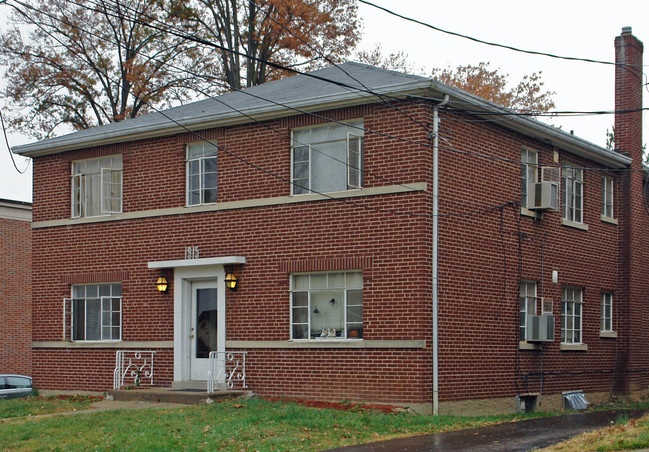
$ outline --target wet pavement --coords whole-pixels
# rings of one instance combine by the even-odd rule
[[[526,420],[479,428],[411,437],[334,449],[334,451],[352,451],[367,452],[390,451],[528,451],[546,447],[564,441],[581,433],[606,427],[612,425],[621,416],[627,415],[629,419],[638,418],[645,414],[648,410],[632,410],[628,411],[614,411],[592,412],[546,418]]]

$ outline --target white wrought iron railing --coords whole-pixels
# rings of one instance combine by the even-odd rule
[[[246,356],[247,352],[237,352],[228,351],[224,352],[210,352],[209,357],[209,368],[207,382],[207,392],[211,393],[218,389],[246,389]]]
[[[155,351],[142,351],[120,350],[116,352],[116,366],[114,372],[114,380],[113,389],[119,389],[124,386],[133,386],[138,387],[142,385],[153,385],[154,367],[154,359]]]

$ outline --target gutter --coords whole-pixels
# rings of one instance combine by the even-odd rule
[[[190,131],[199,131],[211,128],[230,126],[302,114],[298,110],[313,112],[373,103],[379,101],[381,95],[388,95],[393,98],[406,98],[413,95],[424,95],[429,92],[431,85],[428,79],[417,80],[370,88],[375,94],[359,91],[338,92],[330,94],[313,96],[291,101],[280,98],[271,100],[269,92],[253,96],[266,97],[270,100],[260,100],[258,105],[239,107],[240,102],[236,97],[230,101],[227,97],[232,95],[250,97],[244,93],[232,93],[221,96],[219,100],[207,99],[196,102],[194,111],[188,111],[191,104],[181,106],[123,121],[104,125],[33,143],[16,146],[11,150],[17,154],[32,157],[49,155],[79,149],[173,135]],[[233,109],[209,114],[210,100],[216,105],[231,104]]]
[[[232,93],[219,96],[221,101],[233,104],[238,111],[230,110],[210,113],[210,99],[127,120],[77,132],[33,143],[17,146],[11,150],[17,154],[32,157],[44,156],[67,151],[166,136],[187,132],[187,130],[198,131],[216,127],[223,127],[301,114],[299,110],[311,112],[354,106],[377,102],[383,94],[396,98],[418,97],[429,100],[443,96],[449,96],[449,105],[460,110],[469,110],[477,117],[489,118],[494,114],[508,114],[510,110],[454,87],[426,78],[421,78],[382,86],[369,87],[373,92],[353,91],[351,87],[346,91],[306,97],[291,101],[281,96],[258,104],[240,106],[240,102],[236,97],[230,102],[231,96],[248,96],[244,93]],[[500,122],[500,126],[552,145],[579,156],[593,160],[611,168],[624,169],[632,162],[631,158],[599,146],[528,117],[512,115],[509,120]],[[271,97],[272,93],[264,91],[258,97]],[[265,86],[251,88],[256,97],[257,88]],[[241,114],[249,115],[252,119]]]

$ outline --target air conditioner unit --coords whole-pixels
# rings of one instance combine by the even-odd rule
[[[558,199],[559,191],[558,193],[559,184],[551,181],[545,181],[541,182],[528,184],[527,203],[527,208],[531,210],[558,210]]]
[[[529,342],[548,342],[554,340],[554,316],[550,315],[527,315],[526,340]]]

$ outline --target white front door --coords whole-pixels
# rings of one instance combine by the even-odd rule
[[[209,352],[224,350],[224,344],[220,344],[220,338],[224,336],[223,331],[219,331],[225,325],[223,309],[219,309],[219,302],[217,281],[191,282],[191,305],[190,328],[190,380],[207,380],[209,365]]]

